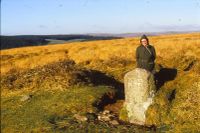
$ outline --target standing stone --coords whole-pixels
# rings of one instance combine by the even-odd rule
[[[125,92],[125,100],[124,105],[123,105],[127,112],[128,121],[131,123],[139,124],[140,125],[144,125],[145,123],[145,113],[148,107],[152,102],[155,92],[156,87],[155,86],[153,74],[149,72],[144,69],[138,68],[135,69],[125,74],[124,78]]]

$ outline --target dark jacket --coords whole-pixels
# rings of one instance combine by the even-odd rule
[[[153,71],[155,65],[154,60],[156,59],[156,55],[155,48],[151,45],[147,45],[147,48],[141,44],[141,45],[137,47],[136,52],[136,56],[137,66],[138,68],[142,68],[147,70],[151,72],[152,72],[152,69]]]

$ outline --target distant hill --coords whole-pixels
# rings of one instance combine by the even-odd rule
[[[109,37],[104,36],[100,36],[84,35],[19,35],[17,36],[1,36],[1,49],[7,49],[20,47],[29,46],[36,46],[41,45],[54,44],[58,42],[63,43],[65,43],[75,41],[84,41],[99,40],[103,40],[116,39],[121,37],[115,37],[107,36]]]
[[[123,38],[132,37],[137,37],[143,35],[141,34],[145,34],[149,36],[154,36],[171,34],[186,33],[192,33],[192,31],[180,31],[178,32],[174,31],[170,31],[168,32],[147,32],[129,33],[116,34],[108,33],[97,33],[79,34],[60,35],[26,35],[8,36],[0,36],[1,38],[1,45],[0,49],[7,49],[20,47],[31,46],[35,46],[53,44],[59,44],[73,42],[94,41],[92,40],[106,40]],[[194,30],[193,32],[195,32]]]
[[[170,31],[166,32],[143,32],[129,33],[114,34],[110,33],[90,33],[86,35],[98,36],[102,36],[113,37],[124,37],[122,38],[129,37],[137,37],[142,35],[145,34],[149,36],[155,36],[162,35],[173,34],[177,34],[190,33],[194,33],[199,31]]]

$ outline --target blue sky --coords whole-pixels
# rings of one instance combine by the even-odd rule
[[[1,0],[1,35],[11,35],[56,34],[74,34],[97,33],[123,33],[146,32],[178,31],[189,31],[200,30],[200,0]]]

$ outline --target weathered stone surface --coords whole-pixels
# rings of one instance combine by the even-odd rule
[[[79,115],[80,114],[75,114],[74,117],[79,121],[83,121],[83,122],[88,120],[89,119],[85,116]]]
[[[108,122],[111,124],[115,125],[119,124],[117,120],[116,121],[117,117],[116,114],[115,114],[112,112],[108,110],[104,110],[103,112],[100,112],[96,115],[99,117],[97,117],[99,121]]]
[[[21,99],[19,100],[23,102],[31,99],[32,97],[32,95],[23,95]]]
[[[119,122],[116,120],[111,120],[109,123],[113,125],[119,125]]]
[[[155,92],[155,87],[154,78],[152,74],[144,69],[138,68],[135,69],[125,74],[124,78],[125,92],[125,101],[123,106],[124,106],[127,111],[128,120],[131,124],[132,123],[143,125],[145,124],[145,113],[147,109],[152,102]]]

